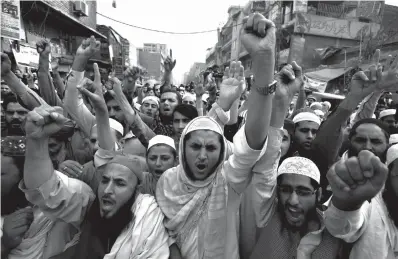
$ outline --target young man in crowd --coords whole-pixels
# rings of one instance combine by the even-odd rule
[[[17,98],[12,92],[5,94],[6,95],[1,97],[4,98],[2,105],[5,115],[5,129],[0,136],[4,137],[10,135],[10,136],[14,135],[18,135],[23,136],[24,134],[22,127],[22,123],[25,119],[28,112],[28,110],[19,104]]]

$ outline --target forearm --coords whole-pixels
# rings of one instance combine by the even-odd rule
[[[41,104],[39,100],[30,94],[29,88],[18,79],[14,73],[10,72],[10,73],[2,77],[2,78],[7,84],[10,88],[12,92],[16,94],[23,102],[25,106],[26,106],[31,110],[32,110],[36,107],[40,106]]]
[[[59,103],[57,99],[58,97],[53,86],[52,82],[52,78],[50,77],[49,70],[49,63],[48,59],[41,57],[40,56],[39,61],[38,75],[39,89],[40,93],[44,100],[51,106],[60,106],[60,101]]]
[[[112,135],[109,121],[109,117],[107,109],[105,104],[104,103],[105,108],[95,108],[96,120],[97,124],[98,134],[99,145],[102,149],[109,150],[114,150],[115,144]]]
[[[57,70],[53,70],[53,75],[54,85],[61,99],[63,99],[64,98],[65,86],[61,77],[58,71]]]
[[[305,107],[306,95],[304,88],[305,87],[301,87],[301,89],[300,89],[298,97],[294,111],[295,110],[301,109]]]
[[[48,144],[48,139],[36,140],[28,137],[26,140],[26,150],[25,154],[24,175],[24,182],[27,189],[35,189],[39,187],[49,180],[53,174],[54,170],[52,162],[49,155]]]
[[[237,123],[238,121],[238,117],[239,113],[238,112],[240,100],[238,98],[232,105],[230,109],[230,118],[227,124],[228,125],[232,125]]]
[[[267,135],[271,117],[272,102],[273,94],[265,95],[260,94],[255,88],[262,87],[267,87],[273,81],[274,59],[274,53],[268,53],[266,54],[259,54],[253,57],[253,69],[255,77],[254,87],[251,92],[248,99],[248,109],[245,130],[249,146],[253,149],[260,149],[264,144]]]
[[[369,118],[371,118],[374,113],[375,112],[378,101],[382,95],[384,93],[382,92],[374,92],[368,96],[362,101],[360,106],[353,121],[351,122],[350,123],[350,128],[358,121],[362,119]]]
[[[203,105],[202,96],[196,96],[196,107],[198,114],[198,116],[203,116]]]
[[[166,89],[171,88],[172,73],[171,71],[169,72],[166,71],[163,75],[163,77],[161,83],[162,81],[161,92],[162,92]]]

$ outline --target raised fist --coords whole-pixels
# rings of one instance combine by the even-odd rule
[[[76,53],[76,56],[79,58],[84,58],[88,60],[98,51],[99,51],[101,43],[99,42],[101,41],[96,41],[96,40],[94,36],[91,36],[91,37],[85,40],[83,40]]]
[[[275,78],[278,83],[278,88],[277,86],[275,98],[287,98],[292,99],[294,95],[298,92],[299,92],[301,85],[303,84],[302,71],[301,67],[297,65],[297,63],[293,61],[292,63],[285,66],[282,69],[276,76]]]
[[[126,69],[123,74],[125,79],[127,79],[129,83],[134,82],[139,78],[139,77],[141,74],[141,69],[138,67],[133,66]]]
[[[267,19],[262,15],[258,13],[254,13],[245,18],[245,23],[242,28],[241,41],[246,49],[252,57],[259,53],[266,52],[266,53],[270,52],[274,53],[275,49],[275,44],[276,40],[275,31],[276,31],[275,26],[273,22]]]
[[[43,139],[47,138],[57,132],[63,127],[64,123],[70,121],[62,115],[62,107],[52,107],[48,105],[42,105],[29,112],[26,118],[25,127],[25,131],[27,138],[38,139]]]
[[[379,158],[369,151],[366,150],[359,152],[358,157],[352,157],[346,160],[341,160],[332,166],[327,173],[327,178],[332,189],[334,200],[337,199],[339,204],[344,206],[350,204],[359,205],[366,201],[371,199],[380,192],[387,178],[388,170],[387,166],[381,162]]]
[[[40,40],[40,41],[36,43],[36,47],[37,51],[40,55],[41,56],[48,58],[50,53],[51,53],[51,46],[49,42],[45,40]]]

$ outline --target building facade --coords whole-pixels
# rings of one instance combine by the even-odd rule
[[[38,57],[36,51],[36,42],[43,39],[48,40],[51,45],[51,56],[59,58],[59,72],[68,72],[71,67],[73,61],[73,57],[82,40],[93,35],[99,39],[107,38],[96,30],[96,13],[97,5],[96,1],[64,1],[60,0],[56,1],[43,0],[41,1],[20,1],[21,27],[21,39],[18,41],[10,41],[16,61],[20,67],[30,67],[36,70],[38,63]],[[2,49],[7,48],[7,43]],[[7,41],[3,39],[3,43]]]
[[[201,74],[205,71],[207,67],[206,63],[196,62],[191,66],[191,67],[189,71],[186,75],[186,77],[184,74],[184,84],[189,84],[190,82],[194,82],[195,84],[199,83]]]
[[[169,53],[169,51],[166,44],[154,43],[144,43],[142,48],[137,48],[137,61],[138,65],[146,69],[147,73],[147,79],[154,79],[159,81],[162,79],[164,72],[164,61]]]

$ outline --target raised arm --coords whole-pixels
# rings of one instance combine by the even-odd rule
[[[58,106],[63,107],[63,104],[56,92],[49,72],[49,56],[51,49],[50,43],[45,40],[41,40],[36,44],[37,50],[40,56],[39,57],[38,78],[40,94],[47,103],[52,106]]]
[[[60,59],[56,58],[52,60],[51,65],[53,74],[53,78],[54,86],[58,94],[58,96],[62,99],[64,98],[65,86],[63,81],[58,71],[59,63],[58,65],[59,60]]]
[[[247,118],[246,124],[237,133],[234,138],[234,153],[228,160],[225,165],[226,176],[230,185],[236,193],[242,193],[251,179],[250,174],[253,166],[264,153],[266,146],[266,140],[270,123],[273,97],[275,90],[275,85],[272,86],[273,79],[274,63],[275,31],[275,25],[260,14],[256,13],[250,15],[244,27],[241,38],[242,43],[253,59],[253,69],[255,77],[255,83],[249,96]],[[243,88],[233,91],[229,91],[233,94],[239,91],[238,97],[244,88],[243,67],[233,63],[230,70],[227,68],[225,72],[225,78],[220,88],[222,88],[226,85],[235,85]],[[220,101],[224,92],[220,90]],[[232,77],[227,79],[227,74]],[[261,37],[256,36],[261,35]]]
[[[166,89],[167,89],[171,88],[172,78],[172,71],[176,64],[176,60],[173,60],[172,55],[172,50],[170,50],[170,56],[168,56],[164,62],[164,65],[165,71],[163,75],[161,88],[160,89],[161,93]]]
[[[86,136],[90,136],[91,130],[95,123],[95,117],[88,109],[85,105],[82,98],[79,98],[79,92],[76,85],[83,83],[82,82],[84,75],[84,70],[87,63],[89,59],[93,56],[95,52],[99,50],[100,42],[95,40],[93,36],[91,38],[84,40],[78,49],[72,66],[72,72],[68,79],[65,93],[64,102],[64,106],[67,111],[72,118],[84,132]]]
[[[26,149],[24,171],[23,182],[21,182],[20,187],[25,193],[27,200],[40,208],[42,212],[50,218],[58,218],[79,228],[84,216],[95,197],[90,188],[85,184],[78,180],[69,178],[65,175],[54,171],[48,148],[49,136],[59,131],[67,120],[62,114],[62,108],[58,107],[52,107],[43,105],[28,113],[25,126],[26,138]]]
[[[109,120],[109,116],[105,100],[104,100],[100,74],[98,64],[94,62],[94,67],[95,79],[93,83],[93,92],[91,92],[87,89],[82,86],[79,86],[79,91],[90,99],[92,104],[95,111],[95,115],[97,124],[98,136],[99,145],[102,149],[107,150],[114,150],[116,140],[112,135]]]
[[[36,107],[38,107],[43,104],[45,104],[45,101],[32,90],[21,81],[19,79],[11,70],[11,62],[7,54],[1,52],[1,77],[7,84],[10,88],[12,92],[16,94],[21,100],[23,104],[27,109],[32,110]]]

